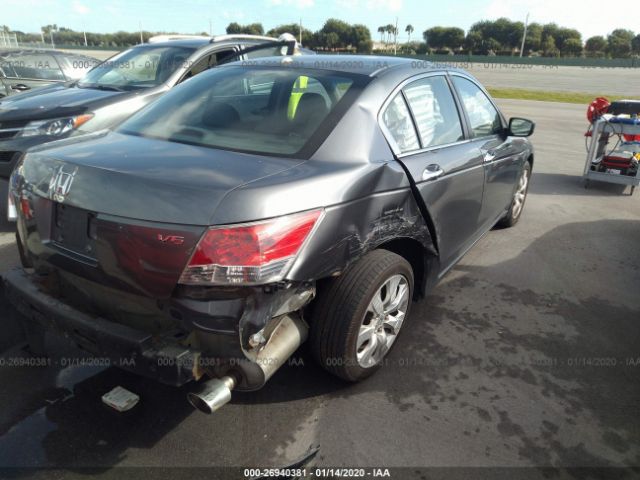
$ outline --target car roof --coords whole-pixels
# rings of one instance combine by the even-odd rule
[[[136,45],[131,48],[160,47],[179,46],[198,49],[199,48],[206,45],[226,42],[237,41],[240,43],[254,43],[258,41],[262,42],[277,41],[277,39],[271,37],[245,34],[224,34],[211,37],[194,36],[193,38],[178,38],[170,40],[156,41]]]
[[[341,55],[319,54],[311,56],[279,57],[268,57],[256,59],[255,65],[274,66],[291,67],[331,71],[365,75],[371,77],[377,77],[389,71],[406,70],[414,68],[416,60],[410,58],[391,56],[365,55]],[[420,71],[439,70],[449,70],[449,68],[427,62],[420,61]],[[239,61],[226,64],[231,66],[243,63]]]
[[[129,48],[144,48],[167,47],[171,47],[171,46],[192,48],[196,49],[211,43],[210,39],[196,38],[191,39],[181,39],[162,41],[158,42],[137,44]]]

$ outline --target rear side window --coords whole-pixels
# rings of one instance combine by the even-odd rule
[[[453,80],[454,84],[460,96],[465,109],[469,118],[471,128],[475,137],[491,136],[500,133],[503,127],[500,115],[489,99],[479,87],[469,80],[454,75]]]
[[[415,120],[423,148],[449,144],[463,139],[463,130],[455,103],[447,81],[443,76],[436,76],[422,79],[412,83],[403,89]]]
[[[304,71],[281,68],[233,66],[214,69],[197,76],[174,89],[124,123],[119,130],[124,133],[171,141],[224,149],[291,156],[307,154],[301,150],[326,138],[342,112],[348,107],[366,81],[366,77],[354,76],[314,70]]]
[[[393,138],[399,149],[402,153],[420,148],[417,135],[407,106],[402,95],[398,93],[386,109],[383,115],[383,121],[387,129]]]

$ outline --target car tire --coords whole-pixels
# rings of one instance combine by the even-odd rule
[[[524,165],[518,178],[518,183],[515,190],[509,210],[501,220],[497,224],[499,227],[506,228],[512,227],[517,224],[522,214],[527,196],[531,173],[531,163],[527,161]]]
[[[345,380],[353,382],[363,380],[377,371],[383,364],[386,356],[394,344],[401,327],[409,313],[414,284],[413,269],[403,257],[386,250],[379,249],[368,253],[338,277],[330,280],[320,288],[312,314],[310,334],[310,347],[317,362],[329,372]]]

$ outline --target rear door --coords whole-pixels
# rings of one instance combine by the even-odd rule
[[[470,79],[454,73],[451,77],[469,123],[469,129],[473,139],[473,144],[478,148],[481,162],[484,166],[485,174],[485,184],[482,211],[480,217],[480,222],[485,230],[490,228],[502,215],[509,206],[512,199],[515,186],[521,167],[521,160],[518,155],[518,151],[507,136],[504,122],[500,112],[480,86]]]
[[[428,209],[436,230],[442,269],[446,270],[473,244],[480,234],[479,222],[481,210],[484,180],[482,162],[476,145],[467,139],[466,125],[461,116],[450,87],[446,74],[432,74],[407,83],[390,101],[383,111],[382,120],[383,128],[393,140],[392,145],[400,161],[407,167]]]

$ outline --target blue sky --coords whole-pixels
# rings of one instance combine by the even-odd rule
[[[178,31],[186,33],[209,31],[209,19],[213,23],[213,33],[223,33],[227,24],[232,21],[243,23],[261,22],[266,30],[278,24],[302,21],[307,28],[318,29],[328,17],[337,17],[352,23],[364,23],[370,28],[375,39],[377,26],[395,22],[397,16],[402,42],[406,24],[411,23],[415,29],[414,38],[433,25],[459,26],[465,30],[478,19],[493,19],[503,16],[523,21],[528,11],[531,21],[557,23],[580,30],[585,37],[598,34],[605,35],[615,28],[621,27],[640,32],[637,0],[619,0],[609,5],[599,0],[462,0],[456,1],[406,0],[183,0],[4,0],[0,24],[7,24],[13,29],[36,33],[40,26],[53,23],[77,30],[108,32],[120,30],[135,31],[141,25],[147,31]]]

